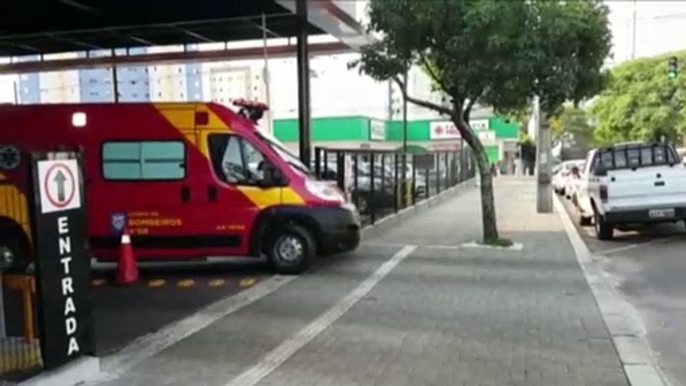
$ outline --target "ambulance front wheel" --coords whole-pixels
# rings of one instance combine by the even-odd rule
[[[316,243],[311,233],[304,228],[297,225],[289,225],[284,228],[277,231],[273,238],[267,251],[267,257],[274,268],[278,273],[287,274],[298,274],[307,270],[310,266],[316,255]]]

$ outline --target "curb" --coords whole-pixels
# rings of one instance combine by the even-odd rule
[[[439,194],[417,203],[410,207],[401,210],[394,214],[392,214],[379,220],[374,224],[365,226],[362,230],[362,237],[372,237],[377,236],[386,231],[410,219],[418,214],[424,213],[429,209],[444,202],[449,199],[458,196],[463,192],[468,191],[477,186],[476,181],[478,179],[473,177],[439,193]]]
[[[592,259],[592,255],[576,228],[571,218],[558,197],[553,197],[555,209],[559,216],[575,253],[576,258],[595,299],[603,320],[610,335],[628,381],[631,386],[669,386],[669,384],[661,373],[653,358],[652,352],[644,337],[645,329],[634,308],[615,291],[605,278],[601,265]]]
[[[83,383],[92,379],[96,379],[101,374],[100,363],[100,359],[93,356],[84,356],[59,368],[44,372],[18,384],[18,386],[74,385]]]

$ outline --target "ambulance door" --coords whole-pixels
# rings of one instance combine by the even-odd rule
[[[202,152],[208,155],[206,173],[200,173],[201,179],[200,185],[204,185],[203,211],[212,214],[206,223],[224,244],[245,253],[249,250],[249,235],[256,218],[264,207],[278,204],[281,199],[281,188],[272,188],[264,189],[256,186],[255,180],[257,176],[260,163],[266,159],[262,153],[248,141],[239,135],[228,131],[204,130],[200,132]]]

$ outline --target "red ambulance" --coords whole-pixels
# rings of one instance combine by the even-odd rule
[[[89,243],[92,255],[103,260],[116,260],[122,232],[126,229],[130,232],[138,260],[203,258],[209,256],[267,256],[277,272],[294,274],[306,270],[315,256],[353,250],[359,245],[361,228],[357,211],[337,188],[315,178],[305,165],[274,138],[257,130],[255,106],[242,106],[242,115],[225,106],[210,103],[121,103],[103,104],[0,105],[0,264],[21,267],[31,260],[31,247],[27,195],[31,194],[28,182],[29,152],[60,151],[82,151],[87,198]]]

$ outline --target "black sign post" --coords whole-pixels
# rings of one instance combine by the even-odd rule
[[[94,355],[93,317],[90,299],[90,261],[86,245],[86,227],[87,221],[80,157],[74,153],[44,153],[32,155],[32,176],[34,199],[32,207],[33,217],[32,223],[38,282],[38,308],[41,348],[46,370],[58,367],[84,355]]]

